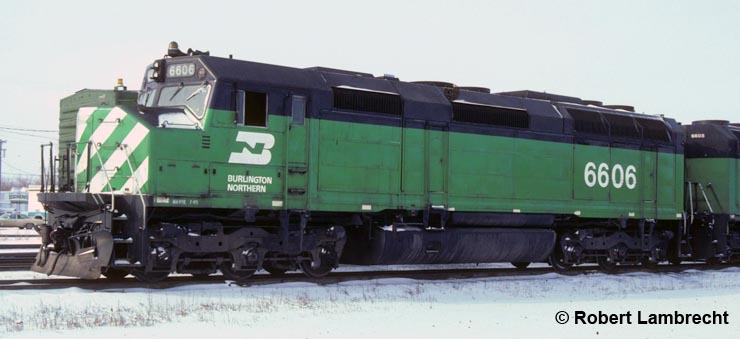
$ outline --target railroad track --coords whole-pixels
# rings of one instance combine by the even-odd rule
[[[0,253],[0,272],[7,271],[28,271],[33,263],[37,251],[40,245],[36,244],[0,244],[0,250],[32,250],[34,251],[18,252],[12,252]]]
[[[418,270],[386,271],[334,272],[323,278],[309,278],[299,272],[277,276],[266,274],[257,274],[245,283],[225,282],[222,276],[216,275],[203,278],[198,278],[187,276],[173,276],[161,282],[148,284],[139,282],[130,277],[120,281],[111,281],[103,278],[95,280],[85,280],[73,278],[25,279],[0,280],[0,290],[43,290],[73,287],[91,290],[111,290],[133,288],[165,289],[175,287],[208,284],[225,283],[231,286],[253,286],[266,285],[290,282],[309,282],[321,285],[334,284],[349,281],[358,281],[389,278],[404,278],[430,281],[515,276],[532,276],[558,272],[554,269],[549,267],[536,267],[527,269],[507,268]],[[729,265],[711,265],[699,263],[675,266],[671,265],[663,265],[649,269],[639,266],[628,266],[619,268],[612,274],[621,274],[637,272],[646,272],[659,274],[680,272],[690,269],[709,270],[730,267]],[[596,265],[591,266],[579,266],[560,273],[570,275],[583,275],[601,273]]]
[[[36,253],[28,252],[21,252],[17,253],[0,253],[0,271],[25,271],[29,270],[35,258]]]

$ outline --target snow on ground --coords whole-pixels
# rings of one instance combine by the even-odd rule
[[[36,253],[41,244],[40,238],[36,232],[32,230],[22,230],[15,228],[0,228],[0,247],[3,245],[27,245],[29,249],[21,249],[17,248],[9,249],[0,249],[0,256],[7,253]],[[6,235],[13,235],[13,237],[9,237]]]
[[[4,228],[0,228],[0,245],[17,244],[36,244],[40,245],[41,243],[40,237],[38,235],[34,230],[23,230],[16,228],[6,228],[2,227]],[[10,235],[13,237],[6,237]]]
[[[553,274],[528,276],[439,281],[423,281],[404,279],[384,279],[319,286],[311,283],[289,283],[242,288],[221,283],[156,290],[137,288],[118,290],[89,291],[77,288],[34,291],[0,291],[0,338],[142,338],[188,338],[212,336],[242,338],[486,338],[490,337],[647,338],[695,338],[712,337],[735,338],[740,334],[740,268],[727,268],[719,271],[690,271],[661,274],[637,273],[618,275],[595,274],[572,276]],[[578,310],[593,313],[601,312],[618,313],[631,311],[636,319],[636,313],[694,313],[729,312],[729,325],[574,325],[571,316]],[[557,311],[567,311],[572,320],[563,326],[555,322]]]

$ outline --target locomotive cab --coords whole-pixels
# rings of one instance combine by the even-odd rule
[[[197,57],[181,57],[176,59],[172,58],[158,60],[148,67],[138,96],[137,103],[139,111],[143,113],[153,125],[163,128],[196,129],[203,129],[210,96],[216,80]]]
[[[50,213],[49,224],[40,232],[45,245],[32,269],[39,272],[88,278],[124,276],[129,273],[144,281],[161,280],[171,272],[210,274],[219,270],[230,279],[243,280],[261,268],[277,271],[301,267],[306,274],[325,274],[335,266],[343,246],[343,229],[335,226],[306,227],[307,185],[306,115],[311,91],[304,89],[287,89],[276,81],[275,72],[260,64],[239,62],[194,51],[183,53],[171,48],[166,58],[157,60],[147,67],[135,104],[115,102],[80,108],[76,115],[77,124],[70,157],[75,163],[59,170],[70,175],[71,188],[62,193],[49,189],[40,196]]]

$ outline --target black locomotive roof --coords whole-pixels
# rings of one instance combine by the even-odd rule
[[[501,92],[497,94],[517,97],[553,101],[566,103],[584,104],[583,100],[579,98],[575,97],[568,96],[535,91],[527,90],[523,90],[519,91],[513,91]]]
[[[215,76],[217,80],[235,82],[247,82],[268,85],[292,88],[319,89],[325,89],[326,85],[319,72],[312,70],[302,69],[255,62],[208,56],[198,56]]]
[[[573,122],[568,109],[578,109],[582,111],[591,112],[595,115],[610,114],[664,121],[672,136],[678,136],[674,132],[680,129],[675,121],[657,116],[648,115],[601,106],[594,106],[595,101],[586,101],[576,97],[525,90],[493,94],[457,87],[447,87],[446,83],[440,82],[413,83],[387,77],[374,77],[368,73],[322,67],[298,68],[225,58],[206,56],[196,56],[205,64],[218,80],[236,83],[246,83],[262,86],[286,89],[299,89],[329,96],[334,88],[342,88],[399,95],[403,102],[404,118],[421,120],[448,122],[453,120],[453,111],[451,107],[454,103],[479,105],[526,110],[529,121],[527,131],[569,135],[573,130]]]
[[[740,128],[736,125],[731,124],[727,121],[719,120],[705,120],[703,121],[696,121],[689,125],[684,126],[686,133],[686,157],[691,158],[740,158]]]
[[[302,88],[328,91],[337,86],[348,86],[371,91],[378,91],[399,94],[405,99],[441,104],[448,104],[447,99],[438,95],[443,93],[440,86],[432,86],[430,81],[424,84],[409,82],[398,81],[394,78],[373,77],[372,74],[361,72],[323,67],[298,68],[211,56],[197,56],[205,63],[218,79],[238,82],[243,81],[290,88]],[[470,90],[461,87],[459,92],[463,95],[472,99],[484,101],[493,104],[509,102],[523,108],[533,101],[545,101],[583,105],[590,103],[577,97],[528,90],[504,92],[493,94]],[[597,107],[602,111],[625,112],[624,110],[615,110],[607,106]],[[534,107],[535,111],[541,106],[541,102],[537,102]],[[560,116],[554,111],[544,115]],[[589,105],[589,108],[598,108],[595,106]]]

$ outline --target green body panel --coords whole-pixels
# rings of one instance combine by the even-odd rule
[[[154,146],[151,155],[156,160],[150,170],[150,181],[158,183],[147,193],[156,195],[155,204],[162,206],[179,206],[213,208],[243,208],[247,206],[272,209],[273,201],[282,203],[278,208],[285,207],[287,165],[285,161],[287,148],[286,117],[270,116],[268,121],[269,131],[276,139],[275,146],[270,151],[272,156],[269,164],[260,166],[229,163],[230,155],[241,151],[245,144],[236,142],[238,130],[265,134],[266,128],[243,127],[238,129],[233,124],[234,112],[211,110],[207,114],[205,130],[197,130],[158,128],[152,129],[151,140]],[[258,182],[248,182],[245,178],[262,179]]]
[[[89,108],[90,112],[86,118],[82,113],[82,109],[78,115],[78,133],[80,137],[77,143],[76,162],[76,190],[80,192],[110,192],[111,190],[124,193],[147,193],[149,185],[148,174],[150,170],[152,156],[150,139],[151,135],[149,126],[132,109],[125,106],[117,106],[112,108]]]
[[[429,125],[425,130],[306,118],[304,125],[292,125],[289,116],[269,115],[268,128],[233,125],[234,111],[209,110],[203,123],[203,130],[152,128],[131,162],[141,164],[148,155],[148,184],[143,186],[142,193],[154,195],[156,206],[181,206],[211,208],[307,209],[314,211],[376,212],[391,209],[423,209],[431,205],[457,211],[479,211],[513,213],[549,213],[577,215],[586,218],[651,218],[676,220],[682,213],[683,191],[675,189],[683,183],[683,155],[513,138],[449,132],[446,126]],[[599,182],[589,187],[586,172],[589,163],[608,167],[610,176],[615,165],[621,167],[603,188]],[[269,153],[269,162],[262,164],[248,164],[228,162],[239,153],[264,156]],[[114,146],[137,119],[124,118],[104,146]],[[248,144],[239,140],[241,133],[274,137],[274,146],[267,143]],[[624,178],[627,166],[635,166],[633,188],[627,188]],[[128,174],[122,171],[118,183]],[[103,158],[110,155],[101,148]],[[106,115],[103,108],[95,114]]]
[[[76,142],[77,114],[79,109],[83,107],[112,107],[118,105],[125,105],[134,104],[136,100],[138,91],[102,90],[84,89],[64,98],[60,102],[59,131],[59,140],[56,151],[60,158],[65,157],[68,145]],[[67,183],[67,173],[61,170],[58,174],[60,183]]]
[[[721,214],[740,215],[740,183],[738,179],[740,175],[740,166],[738,159],[730,158],[691,158],[686,160],[686,181],[701,184],[715,213]],[[694,192],[695,203],[700,211],[709,211],[709,207],[703,197],[701,192]]]
[[[344,210],[360,210],[362,204],[373,206],[397,206],[402,205],[400,190],[401,184],[401,127],[368,128],[368,125],[347,123],[325,120],[311,120],[311,124],[318,122],[318,128],[314,127],[317,141],[316,146],[311,150],[318,150],[316,161],[311,167],[310,171],[316,180],[315,188],[318,193],[311,202],[318,205],[313,208],[324,206],[336,206]],[[423,161],[416,166],[424,166]]]
[[[64,98],[60,102],[59,137],[60,151],[69,143],[75,142],[75,137],[77,114],[79,108],[86,107],[112,107],[118,105],[128,105],[135,104],[138,92],[134,91],[100,90],[84,89]]]

